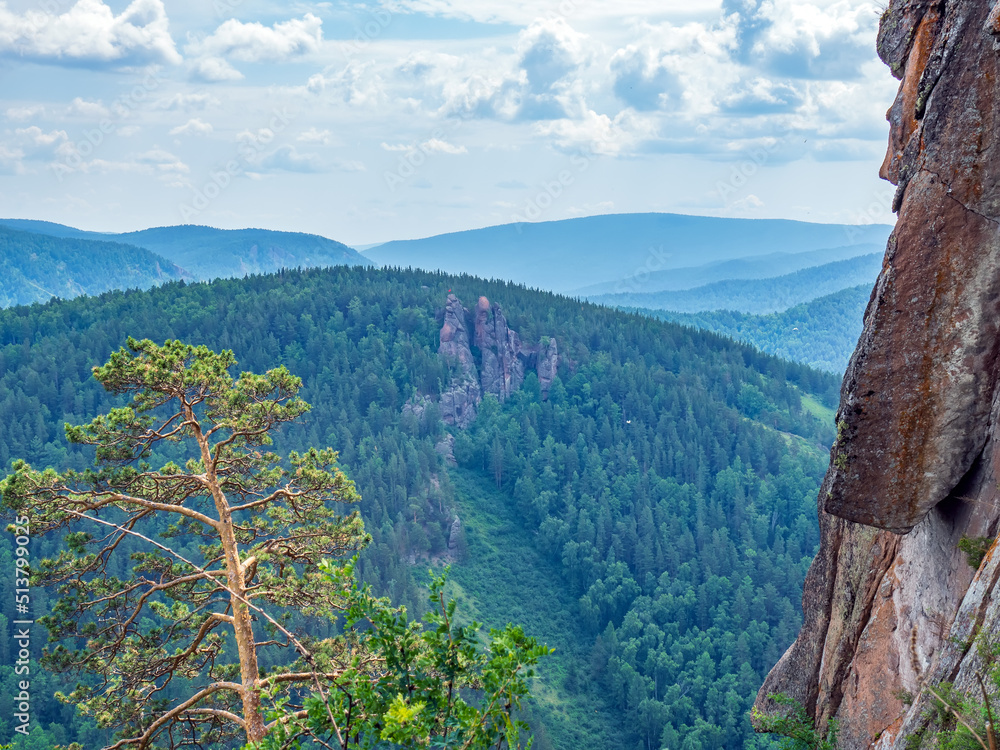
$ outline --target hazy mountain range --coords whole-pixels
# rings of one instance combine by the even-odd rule
[[[125,244],[156,253],[180,268],[185,276],[200,280],[271,272],[284,268],[363,264],[368,263],[357,251],[339,242],[317,235],[259,229],[226,230],[190,225],[154,228],[121,234],[90,232],[50,222],[10,219],[0,219],[0,224],[11,228],[59,238],[106,241]]]
[[[575,290],[572,294],[590,298],[605,294],[644,293],[687,290],[719,281],[745,279],[761,279],[781,276],[800,270],[873,253],[884,253],[885,242],[861,244],[803,252],[782,252],[759,256],[717,262],[685,268],[670,269],[642,275],[632,279],[604,282]]]
[[[18,231],[0,225],[0,307],[44,301],[53,297],[70,298],[85,294],[98,294],[111,288],[148,288],[168,280],[182,278],[181,269],[163,257],[142,248],[119,243],[68,238],[60,238]]]
[[[174,279],[204,280],[274,272],[286,268],[368,264],[408,266],[501,279],[581,297],[606,305],[636,309],[737,337],[770,351],[838,372],[853,348],[860,321],[855,293],[840,297],[842,289],[869,288],[879,270],[888,226],[821,225],[790,221],[730,219],[662,214],[599,216],[533,224],[514,224],[379,245],[361,252],[335,240],[311,234],[255,229],[226,230],[191,225],[153,228],[129,233],[92,232],[45,221],[0,218],[0,307],[125,288],[145,288]],[[765,317],[826,296],[826,333]]]
[[[764,314],[785,310],[795,305],[860,284],[872,285],[877,277],[882,264],[882,253],[873,253],[805,269],[773,278],[724,280],[687,290],[649,293],[597,295],[589,297],[590,301],[618,307],[657,309],[691,313],[712,310],[728,310],[747,313]]]
[[[880,225],[857,226],[814,224],[793,221],[736,219],[665,214],[618,214],[540,223],[504,225],[413,240],[393,241],[368,250],[363,254],[377,265],[421,268],[509,280],[550,291],[574,294],[592,285],[621,282],[630,288],[642,283],[652,274],[725,261],[775,255],[819,251],[813,264],[823,263],[822,251],[831,251],[827,261],[843,258],[842,247],[852,245],[876,245],[883,249],[891,227]]]

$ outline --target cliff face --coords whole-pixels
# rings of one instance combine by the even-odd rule
[[[970,640],[1000,624],[1000,597],[995,603],[992,591],[1000,577],[1000,554],[990,553],[976,573],[956,546],[962,535],[995,537],[1000,516],[997,483],[1000,466],[1000,230],[1000,161],[994,148],[1000,135],[1000,7],[985,0],[892,0],[881,21],[877,51],[902,84],[888,115],[892,133],[881,175],[896,185],[897,224],[865,316],[865,328],[846,374],[838,417],[838,438],[819,498],[822,547],[807,577],[803,599],[804,623],[798,639],[768,676],[756,703],[765,714],[776,709],[766,696],[780,691],[801,702],[823,729],[831,718],[839,719],[841,748],[895,748],[931,746],[926,686],[949,680],[966,691],[973,686],[980,656]]]
[[[445,423],[465,428],[475,419],[478,406],[484,394],[493,394],[501,403],[523,385],[526,369],[536,369],[543,395],[547,394],[558,368],[559,358],[556,341],[552,338],[535,347],[523,346],[518,334],[510,329],[502,309],[484,297],[479,297],[474,314],[466,309],[455,295],[448,295],[440,337],[439,354],[453,364],[454,370],[448,387],[441,397],[441,412]],[[473,342],[479,354],[478,362],[472,350]]]
[[[447,359],[455,368],[448,388],[441,396],[441,407],[442,417],[447,424],[453,424],[464,428],[475,419],[477,406],[481,400],[481,392],[476,364],[471,351],[468,324],[469,313],[455,295],[449,295],[445,309],[444,321],[440,334],[439,355]]]

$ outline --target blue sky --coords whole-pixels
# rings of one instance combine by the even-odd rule
[[[276,3],[254,0],[7,0],[0,10],[0,214],[113,231],[183,223],[309,231],[357,245],[524,220],[553,220],[601,213],[655,211],[848,223],[890,222],[890,187],[876,177],[888,137],[885,113],[898,85],[873,53],[879,8],[872,2],[812,0],[554,0],[390,0]]]

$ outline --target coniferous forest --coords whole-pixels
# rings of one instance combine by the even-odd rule
[[[753,734],[747,713],[765,674],[798,632],[803,577],[818,543],[815,496],[834,435],[832,412],[839,384],[834,376],[781,360],[716,335],[494,281],[421,272],[339,267],[192,284],[173,282],[148,292],[119,292],[0,311],[0,465],[22,457],[36,467],[87,468],[93,456],[65,442],[63,423],[80,424],[115,404],[90,373],[130,336],[232,349],[241,369],[259,372],[283,364],[304,381],[302,395],[313,407],[306,420],[278,433],[278,449],[333,446],[362,497],[361,513],[372,540],[357,564],[362,579],[420,615],[429,571],[453,560],[449,588],[468,614],[494,627],[515,621],[557,650],[542,666],[525,716],[536,733],[535,747],[711,748],[768,747],[770,740]],[[528,345],[555,336],[562,357],[557,377],[545,393],[534,373],[503,403],[487,395],[468,429],[445,426],[436,402],[454,371],[437,353],[445,299],[450,291],[468,304],[481,295],[502,306],[510,325]],[[105,733],[51,696],[67,687],[53,676],[35,686],[38,729],[13,747],[36,750],[76,741],[89,749],[106,741]],[[15,690],[13,669],[0,670],[0,703],[8,705]],[[0,743],[14,740],[7,716],[0,715]],[[53,555],[56,541],[45,539],[33,554]],[[1,538],[0,560],[10,565],[11,542]],[[34,607],[45,611],[45,594],[36,591]],[[320,638],[337,625],[314,623]]]

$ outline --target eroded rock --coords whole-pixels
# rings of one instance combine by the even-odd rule
[[[492,393],[502,403],[524,383],[524,368],[520,338],[516,332],[510,330],[502,310],[499,306],[492,305],[486,297],[480,297],[477,303],[475,321],[475,342],[481,353],[482,361],[480,371],[481,386],[484,393]]]
[[[517,332],[510,329],[502,309],[483,296],[478,299],[474,314],[469,312],[454,294],[449,294],[440,335],[439,354],[451,363],[454,369],[448,387],[441,397],[441,412],[445,423],[465,428],[475,420],[478,406],[485,394],[493,394],[501,403],[523,385],[526,370],[535,367],[544,397],[558,371],[559,357],[556,339],[548,337],[538,346],[524,346]],[[472,349],[473,343],[478,354],[478,363]]]
[[[440,334],[439,355],[445,358],[454,369],[448,388],[441,396],[440,402],[442,418],[446,424],[466,427],[474,421],[477,413],[477,407],[482,397],[477,368],[471,349],[468,323],[469,313],[455,295],[449,294],[446,305],[444,320]]]
[[[898,220],[866,313],[864,330],[845,377],[838,417],[838,437],[820,496],[821,549],[807,577],[803,598],[804,624],[798,638],[766,679],[756,704],[764,712],[776,710],[766,696],[781,691],[801,702],[824,730],[831,717],[840,722],[839,748],[905,748],[926,727],[931,703],[924,686],[945,680],[971,688],[978,656],[961,645],[986,624],[1000,622],[1000,606],[993,601],[993,588],[1000,579],[1000,561],[989,556],[976,578],[956,545],[962,536],[995,536],[1000,515],[997,493],[1000,417],[1000,162],[992,156],[1000,131],[998,94],[1000,13],[986,0],[947,2],[892,0],[883,17],[878,42],[879,54],[902,82],[889,114],[891,133],[882,175],[897,185]]]

